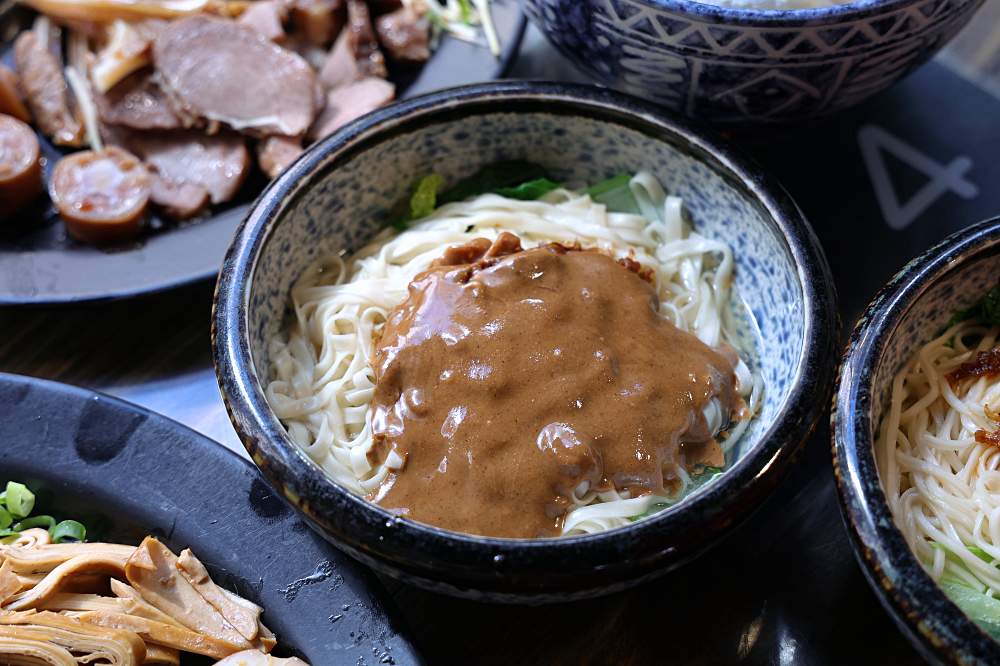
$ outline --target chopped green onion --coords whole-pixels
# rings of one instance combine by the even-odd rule
[[[458,0],[458,4],[460,9],[460,16],[461,22],[468,24],[471,22],[472,14],[472,7],[469,0]]]
[[[423,218],[431,214],[437,206],[436,200],[438,191],[444,183],[444,179],[439,174],[431,174],[421,179],[418,183],[410,202],[410,219],[414,220]]]
[[[627,213],[639,215],[641,211],[630,186],[632,176],[628,174],[621,174],[590,187],[586,191],[595,202],[604,204],[609,212]]]
[[[84,541],[86,537],[86,528],[80,523],[74,520],[65,520],[59,523],[50,515],[29,516],[35,505],[35,496],[25,485],[10,480],[6,485],[6,489],[0,495],[0,503],[6,506],[0,506],[0,543],[8,543],[16,538],[22,531],[34,528],[45,528],[50,534],[54,542],[59,543],[63,541]]]
[[[72,520],[64,520],[54,526],[51,530],[52,539],[54,543],[62,543],[68,541],[82,542],[86,540],[86,528],[79,522]]]
[[[24,519],[14,525],[12,529],[19,532],[27,529],[43,527],[51,531],[57,523],[52,516],[46,515],[40,515]]]
[[[11,481],[7,483],[5,496],[6,502],[6,507],[11,516],[15,518],[22,518],[28,516],[31,512],[34,506],[35,498],[34,494],[24,485],[16,482]]]
[[[531,201],[539,199],[554,190],[560,188],[559,184],[546,178],[539,178],[522,183],[514,187],[508,187],[498,188],[495,193],[508,198],[513,199],[527,201]]]

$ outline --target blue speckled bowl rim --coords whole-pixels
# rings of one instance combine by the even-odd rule
[[[854,551],[868,580],[884,606],[917,649],[929,660],[956,663],[1000,663],[1000,646],[970,620],[944,594],[919,563],[894,522],[879,480],[873,449],[872,383],[882,352],[914,303],[934,284],[969,259],[1000,252],[1000,216],[955,233],[906,265],[875,297],[855,327],[841,367],[831,420],[833,462],[842,514],[851,534]]]
[[[650,577],[663,568],[664,557],[679,561],[692,557],[709,545],[680,549],[674,546],[687,533],[700,534],[705,525],[715,525],[710,541],[758,507],[813,428],[831,391],[838,326],[832,276],[815,234],[785,190],[758,168],[686,124],[665,118],[659,108],[623,94],[592,86],[535,82],[498,82],[458,87],[398,103],[356,121],[312,148],[264,191],[234,237],[217,284],[212,335],[216,371],[231,420],[249,452],[267,477],[322,533],[360,560],[418,581],[456,580],[449,592],[465,586],[487,588],[500,595],[563,592],[568,599],[581,587],[614,589],[614,581]],[[787,398],[759,445],[734,465],[723,477],[680,505],[631,525],[595,535],[533,540],[498,539],[455,533],[404,519],[390,527],[390,513],[332,482],[290,439],[268,405],[251,357],[248,312],[255,264],[281,211],[303,194],[305,179],[396,133],[470,113],[515,112],[520,109],[594,117],[663,138],[680,149],[712,161],[764,207],[787,242],[803,294],[805,342]],[[529,569],[545,569],[540,583],[536,575],[530,588],[518,587],[519,575]],[[585,568],[590,581],[567,581],[567,571]],[[346,528],[330,519],[331,515],[354,523]],[[383,534],[392,542],[380,546]]]
[[[800,27],[829,24],[834,22],[845,23],[887,13],[914,4],[920,0],[860,0],[846,4],[827,7],[770,10],[764,9],[723,7],[690,0],[640,0],[652,7],[695,17],[717,21],[722,24],[771,28]]]

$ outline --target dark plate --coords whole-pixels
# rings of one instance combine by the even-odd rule
[[[253,466],[225,448],[171,420],[122,401],[67,385],[0,373],[0,481],[21,480],[38,492],[39,510],[84,521],[90,529],[89,539],[137,543],[146,534],[155,534],[176,552],[189,546],[207,566],[215,582],[265,607],[264,622],[276,633],[282,653],[301,655],[314,666],[337,664],[408,664],[421,662],[378,596],[382,593],[372,575],[320,539],[269,489]]]
[[[214,278],[235,228],[267,181],[255,173],[232,204],[216,208],[211,216],[177,226],[154,218],[145,237],[136,244],[104,251],[71,240],[46,198],[0,230],[0,305],[49,305],[127,298],[174,288],[187,284]],[[497,59],[485,48],[445,37],[429,62],[418,70],[395,73],[394,77],[403,98],[455,85],[502,77],[518,51],[525,23],[517,0],[495,0],[490,4],[504,53]],[[33,12],[0,0],[0,61],[12,65],[12,42],[18,31],[31,23]],[[61,153],[43,139],[43,152],[47,157],[46,176]]]

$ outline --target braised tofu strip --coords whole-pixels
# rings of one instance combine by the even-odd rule
[[[45,530],[28,530],[0,548],[0,663],[44,663],[71,666],[92,662],[126,666],[145,664],[179,664],[180,653],[187,652],[222,660],[226,664],[257,664],[303,666],[302,660],[269,657],[275,642],[273,634],[261,622],[262,608],[215,585],[204,565],[187,549],[178,557],[154,537],[147,537],[138,547],[105,543],[51,543]]]

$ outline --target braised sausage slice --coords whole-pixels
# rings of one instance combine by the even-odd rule
[[[49,185],[50,195],[65,223],[69,234],[81,241],[99,244],[121,242],[136,236],[149,201],[151,188],[151,176],[141,161],[133,155],[117,147],[108,147],[100,151],[82,151],[64,157],[57,163]]]
[[[40,151],[37,138],[32,128],[23,122],[11,116],[0,114],[0,219],[4,219],[12,215],[38,195],[42,188],[42,175],[40,163]]]

